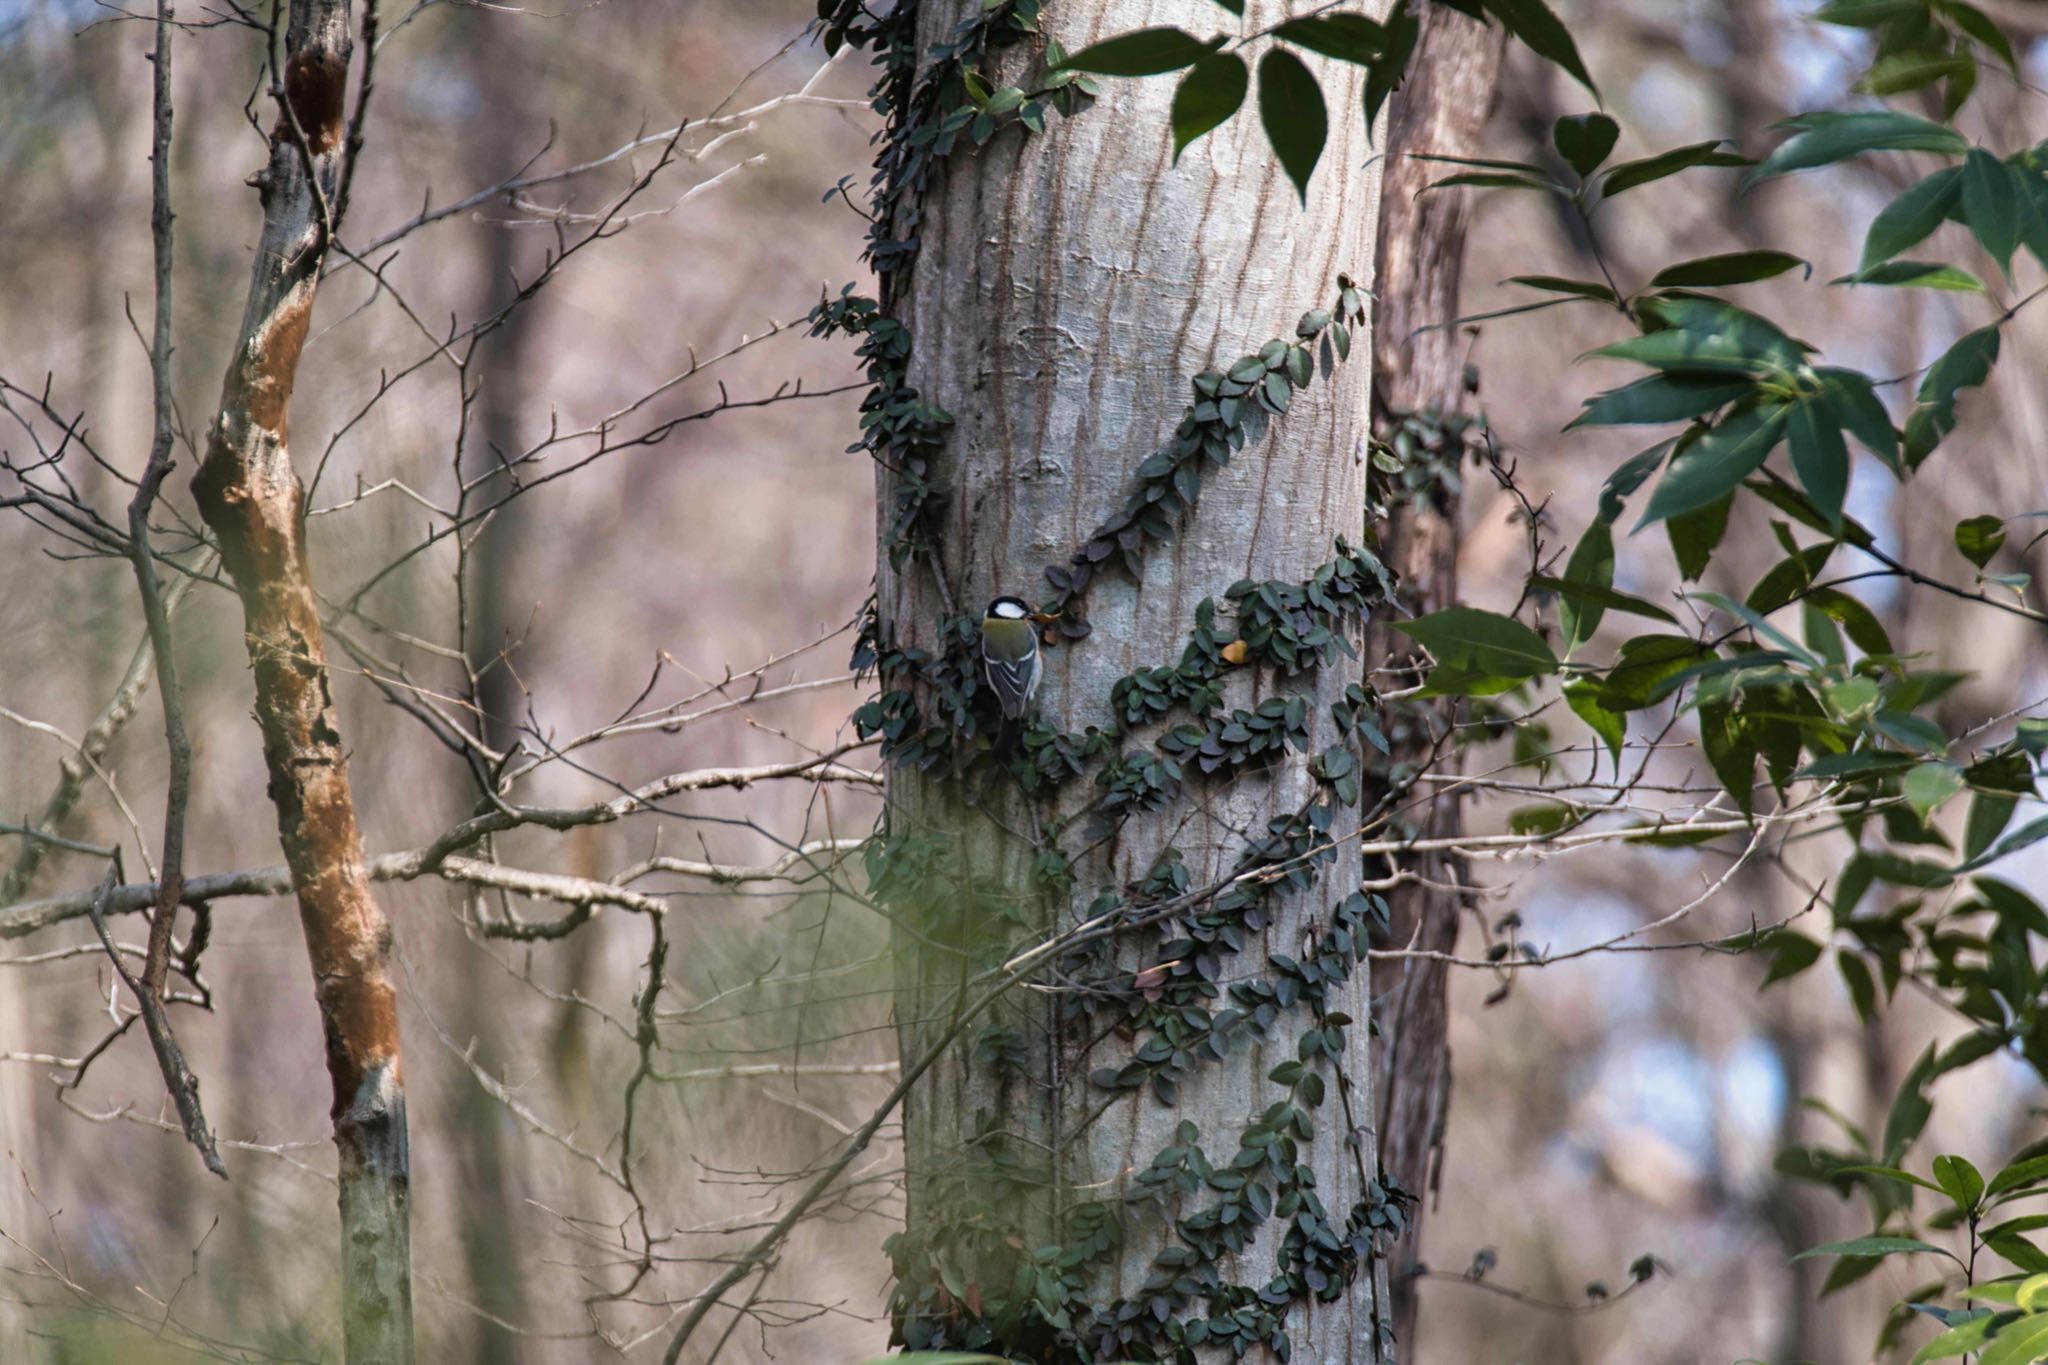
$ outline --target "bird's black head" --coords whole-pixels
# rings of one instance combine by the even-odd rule
[[[1021,599],[1011,596],[998,596],[990,602],[986,614],[989,618],[1016,620],[1024,620],[1030,618],[1032,611],[1028,604]]]

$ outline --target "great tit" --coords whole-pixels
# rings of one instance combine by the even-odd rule
[[[1005,720],[1016,721],[1025,716],[1041,680],[1042,672],[1038,635],[1031,609],[1023,600],[1009,596],[998,596],[989,605],[982,623],[982,653],[987,679],[997,697]]]

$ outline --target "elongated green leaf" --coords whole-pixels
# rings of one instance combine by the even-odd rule
[[[1850,474],[1849,454],[1840,428],[1824,400],[1816,399],[1793,404],[1788,426],[1789,446],[1793,468],[1804,491],[1832,529],[1838,532]]]
[[[1482,0],[1485,9],[1497,17],[1508,31],[1539,56],[1561,68],[1598,98],[1598,92],[1580,57],[1570,33],[1542,0]]]
[[[1996,1173],[1988,1183],[1987,1193],[1994,1197],[2025,1187],[2030,1187],[2048,1179],[2048,1155],[2040,1155],[2011,1163]]]
[[[1980,1349],[1991,1328],[1991,1317],[1988,1313],[1953,1327],[1928,1341],[1912,1358],[1911,1365],[1926,1365],[1930,1362],[1955,1358]]]
[[[1738,411],[1676,454],[1653,493],[1636,529],[1707,506],[1735,490],[1750,473],[1763,464],[1784,433],[1787,417],[1786,404],[1762,404]]]
[[[1991,1338],[1977,1358],[1978,1365],[2031,1365],[2044,1354],[2048,1354],[2048,1316],[2037,1316],[2012,1323]]]
[[[1725,533],[1733,498],[1732,492],[1692,511],[1666,519],[1667,532],[1682,579],[1689,582],[1698,580],[1704,573]]]
[[[1193,65],[1212,52],[1216,43],[1205,43],[1176,27],[1154,27],[1117,35],[1067,56],[1055,69],[1079,70],[1103,75],[1135,77],[1161,74]]]
[[[1895,470],[1899,470],[1898,437],[1883,402],[1877,396],[1874,385],[1868,377],[1854,370],[1824,367],[1815,371],[1821,382],[1823,397],[1839,425]]]
[[[1618,772],[1622,747],[1626,733],[1626,720],[1621,713],[1607,709],[1602,700],[1602,690],[1599,684],[1581,679],[1566,684],[1562,690],[1568,706],[1607,745]]]
[[[1605,610],[1605,603],[1585,598],[1587,590],[1611,590],[1614,573],[1614,547],[1608,523],[1596,520],[1583,535],[1568,562],[1560,589],[1559,621],[1567,656],[1593,635]]]
[[[1765,157],[1747,179],[1747,184],[1795,171],[1829,165],[1870,150],[1911,150],[1963,155],[1971,149],[1967,140],[1951,128],[1894,110],[1806,114],[1777,125],[1795,129],[1794,134]]]
[[[1937,262],[1893,260],[1876,265],[1852,275],[1840,276],[1829,283],[1840,285],[1877,285],[1934,289],[1947,291],[1985,293],[1985,287],[1976,277],[1957,267]]]
[[[1304,205],[1310,180],[1327,142],[1328,120],[1320,86],[1301,60],[1285,49],[1273,48],[1262,58],[1259,68],[1260,115],[1269,140]]]
[[[1692,594],[1695,598],[1744,621],[1756,634],[1810,667],[1818,667],[1820,661],[1803,646],[1765,619],[1762,614],[1749,606],[1716,592],[1704,591]]]
[[[2016,78],[2020,73],[2016,54],[2009,39],[1997,23],[1981,10],[1963,0],[1942,0],[1940,8],[1965,33],[1995,55]]]
[[[1362,102],[1364,121],[1370,133],[1387,98],[1403,79],[1419,38],[1420,24],[1410,0],[1397,0],[1384,21],[1384,49],[1381,57],[1368,68]]]
[[[1809,348],[1758,315],[1712,298],[1683,295],[1646,298],[1638,307],[1639,314],[1658,329],[1587,353],[1592,356],[1630,360],[1667,372],[1725,376],[1734,375],[1762,376],[1800,366]]]
[[[1611,153],[1619,137],[1619,127],[1614,120],[1599,112],[1560,118],[1554,123],[1552,133],[1553,144],[1561,157],[1584,179],[1592,174]]]
[[[1875,217],[1866,237],[1860,267],[1864,272],[1919,243],[1936,230],[1960,202],[1962,168],[1949,166],[1930,175],[1900,194]]]
[[[1602,682],[1599,700],[1602,707],[1614,713],[1623,713],[1648,707],[1656,690],[1665,679],[1682,671],[1708,655],[1701,643],[1689,638],[1672,635],[1644,635],[1627,641]]]
[[[1637,454],[1615,469],[1603,485],[1599,498],[1597,516],[1610,524],[1618,518],[1627,498],[1637,490],[1661,464],[1666,453],[1676,444],[1676,440],[1667,440]]]
[[[1785,252],[1772,250],[1754,250],[1711,256],[1667,267],[1654,276],[1650,283],[1654,287],[1715,287],[1760,281],[1808,264],[1803,258]]]
[[[1506,282],[1549,292],[1560,293],[1614,304],[1618,299],[1612,288],[1602,283],[1576,280],[1546,275],[1525,275],[1512,277]]]
[[[1965,334],[1929,368],[1916,394],[1919,406],[1909,415],[1905,431],[1904,451],[1908,464],[1916,469],[1955,426],[1958,394],[1964,389],[1983,385],[1999,353],[2000,333],[1996,324]]]
[[[1249,86],[1249,73],[1242,59],[1233,54],[1217,53],[1199,59],[1177,87],[1170,116],[1176,162],[1187,146],[1233,117],[1242,105]]]
[[[1459,605],[1411,621],[1394,623],[1394,628],[1424,646],[1439,663],[1459,670],[1501,678],[1523,678],[1555,672],[1560,661],[1541,637],[1526,626],[1504,615]]]
[[[1569,197],[1570,190],[1554,181],[1500,172],[1461,172],[1433,182],[1427,186],[1428,190],[1457,187],[1519,189],[1540,191]]]
[[[1986,1190],[1984,1178],[1974,1165],[1961,1155],[1943,1154],[1935,1157],[1932,1163],[1932,1173],[1943,1191],[1959,1209],[1967,1212],[1975,1209]]]
[[[1865,604],[1836,589],[1824,589],[1808,593],[1806,604],[1823,613],[1840,625],[1853,643],[1867,655],[1889,655],[1894,652],[1891,640],[1878,618]]]
[[[1273,36],[1325,56],[1361,65],[1370,65],[1385,51],[1388,36],[1381,26],[1363,15],[1339,13],[1294,19],[1282,23],[1273,30]]]
[[[1585,400],[1585,410],[1566,427],[1659,424],[1702,416],[1754,392],[1754,385],[1746,379],[1701,378],[1659,373]]]
[[[1580,603],[1582,608],[1595,607],[1658,620],[1675,625],[1680,624],[1672,613],[1643,598],[1607,587],[1600,587],[1590,583],[1574,583],[1567,580],[1545,575],[1531,575],[1528,581],[1533,588],[1556,593],[1562,601]]]
[[[1831,0],[1811,15],[1818,22],[1860,28],[1873,28],[1896,19],[1924,15],[1925,7],[1921,0]]]
[[[1963,168],[1961,199],[1964,217],[1984,249],[1995,259],[2009,278],[2011,259],[2020,237],[2020,192],[2012,173],[2000,159],[1982,148],[1970,149]]]
[[[1842,1255],[1883,1257],[1898,1254],[1932,1253],[1955,1259],[1953,1253],[1942,1247],[1913,1238],[1884,1236],[1869,1236],[1812,1247],[1795,1255],[1791,1259],[1795,1261],[1826,1255]]]
[[[1754,163],[1737,153],[1721,151],[1726,139],[1714,140],[1682,146],[1646,158],[1617,164],[1608,170],[1602,182],[1603,197],[1611,197],[1698,166],[1723,167],[1747,166]]]
[[[1878,57],[1858,84],[1858,89],[1868,93],[1885,96],[1924,89],[1937,81],[1945,79],[1962,81],[1965,89],[1975,86],[1976,60],[1966,51],[1915,50],[1886,53]],[[1951,101],[1947,114],[1951,116],[1962,101],[1958,98]]]

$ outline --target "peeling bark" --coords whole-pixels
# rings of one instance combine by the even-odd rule
[[[257,177],[265,215],[245,315],[194,492],[242,601],[271,798],[303,925],[325,1037],[339,1170],[346,1359],[353,1365],[396,1365],[413,1359],[409,1265],[409,1166],[389,923],[373,898],[326,667],[323,634],[304,541],[303,496],[287,447],[287,413],[333,223],[327,220],[340,178],[344,93],[350,46],[348,0],[292,0],[283,94],[267,167]]]
[[[1411,154],[1475,155],[1494,102],[1505,39],[1498,28],[1484,28],[1440,5],[1424,10],[1418,49],[1406,80],[1391,102],[1376,278],[1380,281],[1374,333],[1373,429],[1383,433],[1398,413],[1430,410],[1454,412],[1463,401],[1464,337],[1454,328],[1418,329],[1457,317],[1470,195],[1421,193],[1434,169]],[[1382,1168],[1419,1197],[1408,1233],[1390,1253],[1391,1304],[1402,1359],[1414,1359],[1417,1316],[1416,1280],[1402,1271],[1414,1262],[1440,1155],[1451,1081],[1447,1032],[1446,965],[1408,958],[1375,966],[1378,1023],[1373,1062]],[[1457,503],[1453,495],[1434,507],[1401,508],[1386,538],[1386,548],[1418,614],[1449,607],[1456,599]],[[1461,868],[1442,854],[1421,854],[1396,861],[1424,881],[1390,893],[1390,945],[1449,952],[1457,937],[1460,900],[1434,887],[1463,882]],[[1457,833],[1461,814],[1454,798],[1417,804],[1411,817],[1420,837],[1436,838]],[[1368,640],[1369,660],[1409,652],[1404,639],[1381,627]],[[1396,749],[1396,760],[1416,760],[1430,753],[1429,736],[1418,733]],[[1456,761],[1446,754],[1431,764],[1440,773]]]

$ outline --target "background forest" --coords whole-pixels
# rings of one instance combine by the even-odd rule
[[[537,769],[527,798],[572,808],[675,771],[844,762],[846,779],[676,793],[661,829],[629,821],[505,834],[496,856],[591,879],[655,858],[669,918],[665,990],[642,1009],[651,943],[644,917],[612,904],[574,934],[483,934],[477,926],[553,919],[486,879],[381,881],[396,933],[413,1170],[415,1294],[421,1359],[499,1363],[654,1358],[710,1259],[776,1216],[800,1172],[865,1119],[896,1079],[887,923],[831,884],[803,886],[804,859],[837,860],[873,827],[881,803],[848,717],[871,693],[846,664],[875,570],[875,475],[856,440],[863,371],[845,340],[809,335],[805,314],[867,271],[862,197],[877,127],[865,57],[802,39],[810,0],[386,5],[374,129],[351,194],[350,260],[331,261],[290,417],[323,594],[361,616],[330,626],[329,657],[369,851],[409,849],[472,811],[472,773],[416,713],[452,703],[466,652],[502,752],[523,741]],[[1761,990],[1768,953],[1605,952],[1531,971],[1450,973],[1451,1090],[1420,1249],[1421,1362],[1863,1361],[1892,1304],[1920,1280],[1899,1261],[1823,1297],[1830,1263],[1794,1253],[1872,1230],[1868,1206],[1781,1172],[1780,1151],[1878,1128],[1922,1049],[1966,1030],[1933,994],[1906,990],[1866,1018],[1832,969]],[[80,1066],[127,1009],[89,921],[0,940],[0,1360],[335,1359],[334,1170],[304,945],[287,897],[223,900],[210,915],[203,979],[215,1010],[174,1014],[232,1180],[220,1185],[187,1146],[139,1029]],[[79,0],[0,1],[0,447],[20,462],[79,418],[93,448],[132,477],[151,443],[148,24]],[[1471,224],[1460,313],[1484,316],[1532,301],[1509,276],[1646,278],[1671,261],[1780,247],[1814,260],[1810,285],[1770,285],[1774,319],[1870,374],[1910,374],[1983,319],[1981,298],[1933,290],[1831,289],[1875,213],[1922,173],[1893,157],[1737,188],[1737,170],[1691,173],[1604,211],[1597,267],[1583,222],[1552,198],[1466,186]],[[1617,159],[1724,136],[1760,156],[1778,119],[1849,99],[1871,39],[1774,0],[1572,0],[1560,8],[1622,134]],[[29,516],[0,517],[0,822],[34,822],[74,746],[138,667],[145,626],[125,560],[79,557]],[[186,480],[238,322],[255,230],[249,189],[271,119],[247,42],[191,4],[175,67],[178,343],[169,368],[180,444],[167,504],[189,508]],[[1567,428],[1586,396],[1636,371],[1578,355],[1615,339],[1611,310],[1568,307],[1462,325],[1470,393],[1556,550],[1576,542],[1631,433]],[[1964,517],[2048,507],[2047,313],[2011,319],[2002,359],[1928,477],[1901,489],[1862,454],[1846,510],[1912,561],[1967,579],[1951,530]],[[886,1237],[902,1220],[900,1131],[890,1125],[760,1284],[727,1358],[855,1362],[888,1346]],[[193,876],[278,861],[233,594],[201,584],[175,606],[195,769],[185,863]],[[1607,844],[1471,860],[1479,917],[1546,951],[1611,939],[1666,912],[1726,868],[1687,851]],[[1864,595],[1900,646],[1970,671],[1939,709],[1960,730],[2048,695],[2040,626],[1883,583]],[[157,840],[168,773],[155,692],[145,689],[64,832],[81,845],[125,845],[132,881]],[[2042,1132],[2035,1070],[2001,1054],[1946,1082],[1920,1151],[1971,1153],[1988,1172]],[[1460,600],[1512,612],[1529,569],[1530,503],[1473,464],[1458,514]],[[1591,97],[1556,66],[1510,47],[1479,156],[1529,160]],[[2019,45],[2020,80],[1985,78],[1957,125],[2008,151],[2042,136],[2048,40]],[[91,855],[0,837],[0,907],[98,881]],[[1748,870],[1688,928],[1700,940],[1784,920],[1803,900],[1785,881]],[[1783,554],[1765,518],[1737,519],[1702,585],[1737,598]],[[533,486],[471,535],[434,537],[435,511],[489,487],[493,472]],[[1623,555],[1616,590],[1664,602],[1680,584],[1662,555]],[[1464,808],[1469,832],[1506,832],[1525,799],[1505,782]],[[1500,773],[1534,741],[1508,733],[1476,747],[1467,771]],[[2001,865],[2015,885],[2048,884],[2044,844]],[[79,461],[81,494],[126,502],[110,471]],[[626,1225],[651,1212],[662,1241],[650,1264]],[[1557,707],[1543,721],[1577,743],[1577,723]],[[2026,39],[2031,9],[1998,18]]]

